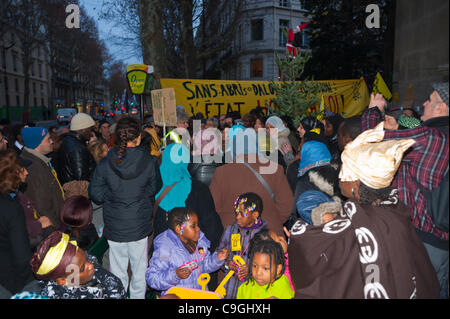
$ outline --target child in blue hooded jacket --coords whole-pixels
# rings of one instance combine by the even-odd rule
[[[175,208],[168,214],[168,221],[169,229],[157,236],[154,241],[155,250],[149,264],[146,274],[146,280],[148,285],[153,289],[165,292],[175,286],[187,288],[202,289],[197,280],[202,273],[212,273],[219,269],[224,263],[229,254],[226,248],[212,254],[209,252],[210,242],[201,231],[198,225],[198,217],[196,213],[191,211],[187,208]]]

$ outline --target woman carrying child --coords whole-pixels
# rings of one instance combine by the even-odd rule
[[[148,285],[155,290],[163,291],[163,295],[169,289],[176,286],[185,288],[202,289],[197,280],[202,273],[211,273],[217,271],[223,264],[228,255],[226,248],[212,254],[209,252],[210,242],[205,236],[198,226],[198,218],[197,214],[187,208],[174,208],[168,215],[168,221],[169,229],[157,236],[154,241],[154,245],[155,249],[146,272],[146,280]]]

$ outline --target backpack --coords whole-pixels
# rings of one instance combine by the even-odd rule
[[[426,200],[427,209],[436,227],[445,232],[448,232],[449,228],[449,173],[447,167],[447,173],[444,175],[442,180],[438,187],[430,191],[425,189],[419,184],[420,189]]]

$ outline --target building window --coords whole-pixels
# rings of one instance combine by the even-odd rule
[[[37,99],[38,98],[34,97],[34,106],[38,106],[37,103]]]
[[[16,92],[19,92],[19,88],[18,79],[16,78],[14,82],[15,82],[15,88]]]
[[[287,42],[287,40],[283,31],[285,29],[289,29],[289,20],[280,20],[279,23],[279,46],[281,47],[285,47]]]
[[[18,94],[16,97],[16,101],[17,105],[15,106],[20,106],[20,97]]]
[[[264,20],[262,19],[251,20],[251,39],[254,41],[259,41],[264,39]]]
[[[283,7],[290,7],[290,0],[280,0],[279,3],[280,6]]]
[[[6,52],[4,48],[2,51],[2,65],[3,69],[7,70],[6,69]]]
[[[300,3],[301,9],[306,9],[307,4],[307,0],[300,0]]]
[[[13,68],[14,72],[17,72],[17,53],[14,52],[12,56],[13,60]]]
[[[36,95],[36,84],[34,81],[32,84],[33,94]]]
[[[259,78],[263,77],[263,60],[262,58],[258,58],[256,59],[252,59],[251,62],[251,77],[254,78]]]
[[[44,95],[44,89],[43,84],[40,84],[40,90],[41,96]]]
[[[39,63],[38,68],[39,73],[39,77],[42,78],[42,65],[43,64]]]
[[[34,61],[32,61],[30,65],[31,71],[31,75],[34,76],[35,74],[34,65]]]
[[[309,48],[310,42],[310,37],[305,28],[301,33],[302,37],[302,47],[305,48]],[[303,25],[303,22],[302,23]]]
[[[44,99],[45,98],[41,98],[41,106],[45,106]]]

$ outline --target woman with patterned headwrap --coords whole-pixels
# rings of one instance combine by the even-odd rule
[[[40,295],[54,299],[122,299],[126,298],[126,292],[120,280],[115,276],[102,268],[94,257],[87,254],[82,249],[77,247],[76,242],[70,240],[68,235],[58,231],[53,233],[41,243],[32,257],[30,262],[32,270],[39,282],[41,290]]]
[[[424,246],[417,235],[410,222],[408,210],[404,204],[399,201],[397,190],[389,188],[401,162],[403,155],[416,141],[409,139],[382,142],[385,134],[382,124],[375,129],[367,131],[348,144],[342,154],[342,168],[339,175],[341,191],[348,200],[343,206],[343,213],[332,221],[320,226],[308,225],[299,219],[291,229],[290,236],[289,254],[292,280],[296,289],[296,298],[369,299],[396,299],[437,298],[439,294],[439,283]]]

